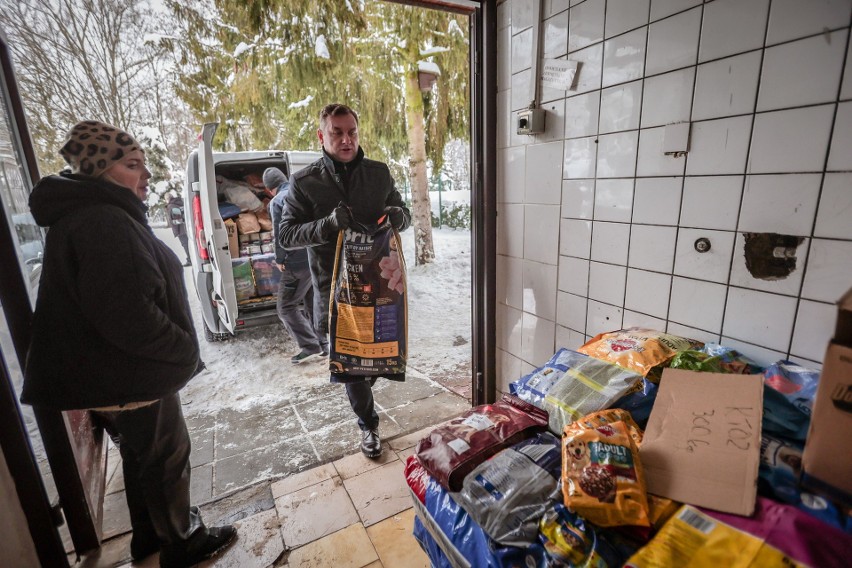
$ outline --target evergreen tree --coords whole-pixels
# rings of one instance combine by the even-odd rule
[[[316,133],[319,110],[329,102],[344,102],[359,111],[361,136],[367,155],[392,165],[408,162],[411,198],[416,235],[415,264],[430,262],[434,256],[426,179],[426,160],[439,170],[443,162],[443,150],[449,138],[468,138],[468,51],[465,18],[452,14],[383,2],[318,0],[308,3],[298,0],[264,0],[245,4],[242,0],[208,0],[203,6],[191,0],[167,0],[179,28],[168,41],[183,69],[179,93],[204,122],[220,122],[214,143],[221,149],[237,150],[274,147],[296,149],[318,148]],[[418,72],[423,65],[440,70],[439,80],[424,93],[419,89]]]

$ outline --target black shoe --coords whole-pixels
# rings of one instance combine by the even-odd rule
[[[322,348],[321,352],[320,353],[320,357],[325,358],[329,356],[329,352],[328,352],[327,348]]]
[[[291,358],[291,362],[295,365],[296,364],[300,364],[310,360],[322,357],[321,352],[313,352],[303,349],[296,355]]]
[[[372,430],[368,430],[362,431],[362,440],[360,448],[366,457],[373,459],[380,457],[383,450],[377,428]]]
[[[193,264],[190,263],[192,262],[188,260],[183,263],[183,267],[189,267]]]
[[[186,542],[167,545],[162,548],[160,554],[160,568],[187,568],[218,554],[230,545],[236,538],[236,529],[231,525],[221,526],[196,531]]]
[[[160,542],[156,534],[152,532],[134,531],[131,538],[130,549],[131,559],[134,561],[139,561],[159,551],[160,549]]]

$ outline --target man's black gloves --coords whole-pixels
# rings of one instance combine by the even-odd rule
[[[349,208],[341,205],[338,205],[326,219],[326,225],[328,228],[329,233],[335,233],[339,231],[347,229],[350,225],[352,221],[352,217]]]
[[[405,221],[404,212],[402,208],[397,206],[386,206],[384,210],[388,217],[393,227],[398,229],[402,227]]]

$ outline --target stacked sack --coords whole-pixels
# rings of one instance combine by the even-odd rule
[[[848,513],[820,497],[799,492],[794,468],[800,463],[801,447],[818,374],[784,361],[765,369],[734,350],[639,327],[598,335],[576,351],[561,348],[546,364],[510,385],[511,394],[496,403],[473,408],[423,438],[406,464],[406,476],[417,511],[414,534],[435,567],[682,566],[711,566],[739,562],[738,566],[841,566],[852,551],[852,527]],[[670,367],[702,372],[751,374],[764,373],[765,403],[759,493],[752,517],[727,514],[680,503],[648,492],[639,450],[664,369]]]

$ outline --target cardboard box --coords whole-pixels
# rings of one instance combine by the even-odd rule
[[[750,515],[755,509],[760,451],[760,441],[763,398],[763,375],[739,375],[698,372],[665,368],[640,450],[640,457],[645,473],[648,492],[678,501],[734,514]]]
[[[235,259],[239,257],[239,248],[237,224],[231,219],[226,219],[224,223],[228,236],[228,246],[231,257]]]
[[[834,336],[827,349],[813,407],[810,426],[804,451],[802,463],[804,472],[802,483],[810,489],[824,493],[852,507],[852,288],[838,302],[838,316]]]

